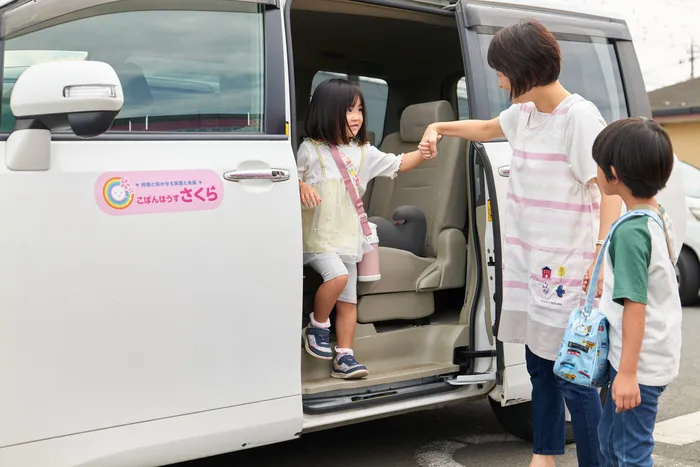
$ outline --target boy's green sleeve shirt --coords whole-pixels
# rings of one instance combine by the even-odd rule
[[[651,236],[648,226],[648,221],[646,217],[639,217],[627,221],[619,226],[615,231],[609,245],[609,254],[614,273],[613,302],[623,306],[625,299],[647,305],[649,267],[651,259]]]

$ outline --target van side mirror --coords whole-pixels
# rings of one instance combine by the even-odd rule
[[[46,170],[50,169],[51,143],[51,130],[69,129],[79,137],[88,138],[97,136],[107,131],[122,107],[124,100],[121,85],[117,74],[109,64],[95,61],[55,61],[32,65],[18,78],[11,96],[10,107],[16,119],[15,126],[6,143],[6,165],[11,170]]]

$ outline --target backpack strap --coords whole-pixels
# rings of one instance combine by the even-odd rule
[[[632,207],[631,210],[648,210],[654,212],[658,216],[661,221],[661,226],[664,232],[666,240],[667,248],[671,261],[675,264],[677,258],[674,251],[674,247],[670,237],[670,234],[666,225],[664,216],[660,210],[653,206],[645,204],[640,204]]]
[[[349,173],[343,161],[339,150],[336,145],[329,144],[330,150],[351,199],[358,215],[363,233],[366,237],[372,234],[368,221],[367,215],[364,209],[363,203],[352,181]]]
[[[603,260],[609,243],[615,230],[622,224],[632,218],[645,216],[650,217],[656,221],[661,228],[665,230],[664,223],[661,216],[652,210],[646,209],[632,209],[623,215],[612,225],[608,234],[599,252],[589,284],[590,283],[586,297],[583,313],[590,314],[593,308],[595,297],[595,291],[597,287],[591,285],[597,284]]]

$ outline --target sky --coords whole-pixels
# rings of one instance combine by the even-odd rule
[[[696,0],[559,0],[558,5],[564,8],[569,5],[593,6],[621,14],[626,21],[630,30],[648,91],[690,79],[691,75],[689,58],[690,54],[691,38],[695,38],[695,78],[700,77],[700,1]]]

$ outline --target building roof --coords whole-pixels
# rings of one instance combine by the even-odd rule
[[[653,116],[670,116],[700,113],[700,78],[696,78],[652,91],[648,93]]]

